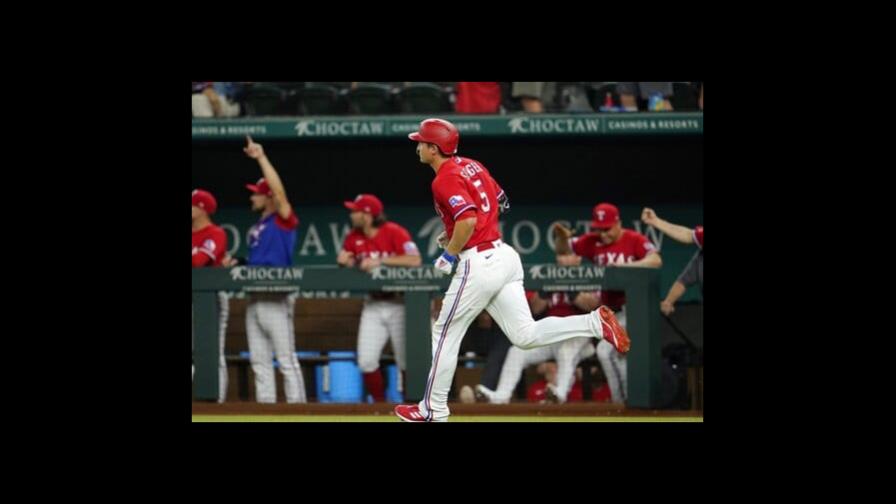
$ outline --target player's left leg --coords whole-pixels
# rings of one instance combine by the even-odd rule
[[[532,317],[525,295],[522,281],[507,283],[487,307],[488,312],[498,324],[513,344],[524,349],[529,349],[561,342],[572,338],[585,337],[593,338],[602,334],[602,330],[594,317],[590,314],[562,317],[546,317],[536,321]]]
[[[578,337],[603,338],[603,330],[596,317],[590,314],[562,317],[548,317],[535,321],[532,316],[525,294],[523,283],[523,269],[518,253],[511,247],[504,244],[494,253],[501,255],[505,275],[503,285],[488,305],[486,309],[514,345],[526,349],[548,345]]]

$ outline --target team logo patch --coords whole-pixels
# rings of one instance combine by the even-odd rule
[[[203,248],[211,252],[214,252],[216,247],[214,241],[211,239],[206,239],[203,244]]]
[[[250,229],[248,243],[250,247],[254,247],[258,245],[260,238],[261,232],[265,229],[266,225],[264,224],[256,224]]]
[[[649,242],[644,243],[644,248],[648,251],[652,251],[656,250],[656,248],[654,244],[648,241]]]
[[[453,208],[461,205],[466,203],[463,197],[459,195],[455,195],[450,197],[448,201],[450,206]]]
[[[417,247],[413,241],[409,241],[403,244],[403,246],[405,254],[417,254],[419,253]]]

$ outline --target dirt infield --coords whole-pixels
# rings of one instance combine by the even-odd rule
[[[558,405],[551,404],[518,403],[503,405],[450,403],[451,415],[488,416],[592,416],[635,417],[703,417],[703,411],[685,410],[658,410],[627,408],[614,404],[589,402]],[[387,403],[371,404],[322,404],[318,403],[300,404],[262,404],[247,402],[240,402],[221,404],[210,402],[192,402],[192,415],[392,415],[394,404]]]

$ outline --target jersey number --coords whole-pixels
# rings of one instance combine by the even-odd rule
[[[480,190],[479,194],[483,202],[480,206],[484,213],[490,211],[490,206],[488,201],[486,192]],[[481,189],[482,182],[479,180],[474,180],[473,183],[476,188]]]
[[[482,183],[481,180],[472,180],[473,184],[479,191],[480,196],[483,202],[480,206],[484,213],[490,211],[490,205],[487,198],[487,193],[481,190]],[[471,180],[477,173],[484,171],[475,163],[468,163],[461,171],[461,175]]]

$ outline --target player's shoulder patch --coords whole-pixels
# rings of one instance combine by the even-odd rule
[[[449,205],[453,208],[466,204],[466,202],[462,195],[452,195],[448,200]]]
[[[418,255],[419,251],[415,243],[411,239],[403,244],[403,250],[406,255]]]

